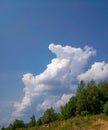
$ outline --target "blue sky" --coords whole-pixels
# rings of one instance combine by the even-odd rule
[[[53,49],[62,48],[68,45],[74,48],[78,48],[78,47],[83,49],[85,45],[93,47],[96,52],[95,56],[92,56],[89,61],[87,59],[88,64],[83,64],[85,68],[85,73],[89,69],[94,62],[100,62],[104,61],[107,65],[108,59],[108,2],[105,0],[62,0],[57,1],[47,0],[46,1],[40,0],[34,0],[30,1],[28,0],[20,0],[16,1],[12,0],[10,1],[5,1],[1,0],[0,3],[0,107],[0,122],[5,124],[8,122],[8,118],[10,118],[10,113],[16,111],[14,105],[17,101],[21,103],[24,98],[25,93],[24,89],[27,85],[25,81],[26,78],[31,76],[32,77],[38,75],[46,70],[48,64],[54,63],[50,61],[56,57],[58,58],[56,50]],[[60,93],[61,99],[65,100],[66,94]],[[42,103],[40,100],[44,98],[42,94],[40,97],[35,98]],[[34,75],[27,75],[22,82],[23,75],[30,73]],[[54,101],[59,99],[60,97],[56,97]],[[39,103],[38,108],[41,108],[41,105]],[[61,45],[61,47],[56,47],[56,45]],[[34,102],[34,112],[36,107]],[[81,74],[80,78],[85,76]],[[46,101],[49,99],[45,97]],[[67,93],[68,97],[69,97],[68,91]],[[51,53],[54,51],[55,54]],[[62,53],[64,52],[58,50]],[[51,95],[49,93],[49,98]],[[54,43],[53,45],[50,43]],[[91,52],[93,53],[93,49]],[[104,78],[108,78],[107,76]],[[60,90],[62,91],[66,89]],[[51,79],[52,83],[54,84]]]

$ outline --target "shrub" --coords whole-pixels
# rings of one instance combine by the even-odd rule
[[[103,112],[107,115],[108,115],[108,101],[104,104],[103,108]]]

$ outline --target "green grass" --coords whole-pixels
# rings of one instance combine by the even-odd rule
[[[99,130],[100,126],[100,124],[94,124],[96,125],[92,124],[97,121],[99,119],[101,119],[108,122],[108,116],[107,116],[103,114],[98,114],[100,115],[92,115],[88,116],[90,115],[84,116],[78,116],[71,118],[67,120],[61,121],[56,121],[52,123],[44,125],[38,127],[22,129],[17,129],[20,130],[75,130],[86,129],[88,130],[90,127],[96,129],[94,130]]]

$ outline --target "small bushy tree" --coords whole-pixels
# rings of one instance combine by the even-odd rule
[[[20,128],[24,127],[24,123],[23,120],[15,120],[13,124],[14,127],[16,128]]]
[[[53,108],[52,107],[50,108],[45,111],[43,116],[42,117],[42,122],[43,124],[47,124],[56,120],[56,115],[58,114],[55,113]]]

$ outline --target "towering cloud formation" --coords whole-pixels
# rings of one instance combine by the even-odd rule
[[[56,108],[66,103],[74,93],[73,91],[75,86],[74,83],[77,79],[77,77],[80,79],[82,71],[90,56],[94,55],[95,54],[95,50],[93,50],[93,48],[87,46],[83,48],[85,49],[70,47],[72,46],[68,46],[62,47],[64,46],[51,44],[49,46],[49,50],[56,55],[56,58],[52,59],[50,64],[47,65],[46,70],[38,75],[34,76],[30,73],[24,74],[22,80],[25,86],[24,89],[24,96],[21,102],[19,103],[15,103],[15,107],[16,109],[14,113],[13,112],[12,117],[17,118],[23,117],[29,106],[30,106],[34,103],[36,110],[39,111],[47,109],[47,108],[52,106]],[[79,77],[77,76],[80,75]]]

